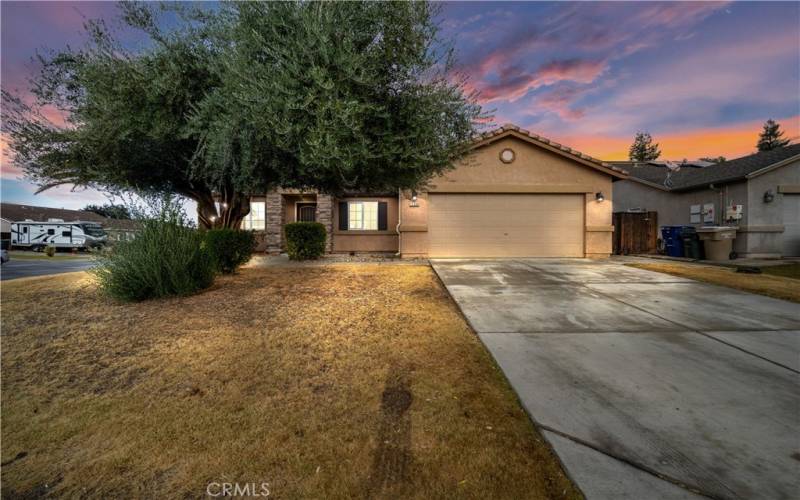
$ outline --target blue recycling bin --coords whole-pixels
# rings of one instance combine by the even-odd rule
[[[661,231],[665,254],[674,257],[683,257],[684,255],[683,242],[681,238],[682,230],[683,226],[662,226]]]

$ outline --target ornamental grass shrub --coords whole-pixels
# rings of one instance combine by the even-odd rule
[[[204,235],[191,225],[177,201],[167,198],[159,201],[149,214],[139,218],[140,229],[132,240],[119,242],[108,252],[97,255],[98,265],[91,271],[97,276],[101,289],[110,296],[123,301],[139,301],[170,296],[181,296],[193,294],[212,285],[216,270],[215,262],[211,253],[204,243]]]

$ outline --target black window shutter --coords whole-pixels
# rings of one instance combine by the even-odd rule
[[[384,231],[388,229],[388,206],[387,202],[378,202],[378,230]]]
[[[339,219],[339,230],[348,230],[348,202],[339,202],[339,213],[338,211]]]

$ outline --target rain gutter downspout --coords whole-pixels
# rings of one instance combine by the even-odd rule
[[[396,231],[398,235],[398,250],[396,254],[397,257],[401,257],[402,253],[401,252],[402,244],[401,246],[402,240],[402,234],[400,228],[402,221],[402,190],[398,188],[398,222],[396,226]]]

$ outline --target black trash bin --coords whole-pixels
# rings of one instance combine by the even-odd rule
[[[703,247],[700,242],[696,229],[692,226],[682,226],[680,232],[680,238],[682,242],[684,257],[695,259],[703,259]]]

